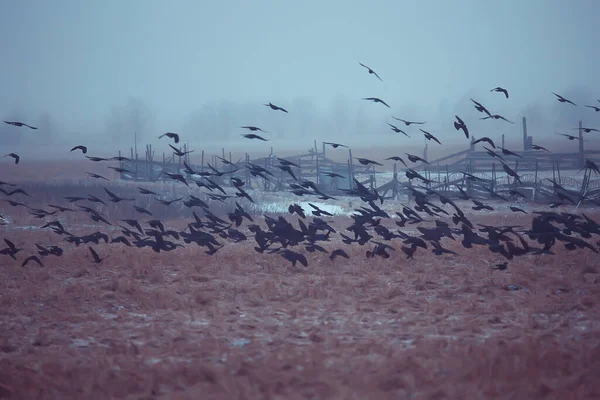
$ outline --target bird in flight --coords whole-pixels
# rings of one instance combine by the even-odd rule
[[[372,101],[376,103],[380,103],[390,108],[390,106],[384,101],[378,98],[372,97],[368,97],[370,98],[363,98],[363,100],[367,100]]]
[[[281,111],[287,113],[289,112],[287,110],[283,108],[273,104],[270,101],[268,104],[264,104],[264,105],[269,107],[273,110],[277,111]]]
[[[7,124],[18,127],[22,127],[24,126],[29,128],[33,130],[37,130],[39,128],[17,121],[5,121],[7,120],[3,121]]]
[[[600,130],[595,128],[590,128],[582,127],[581,130],[582,130],[586,133],[589,133],[593,131],[598,132],[600,132]],[[573,130],[579,130],[579,128],[573,128]]]
[[[439,144],[441,145],[441,143],[435,136],[428,132],[422,129],[420,129],[421,133],[422,131],[424,135],[427,140],[433,140]]]
[[[168,132],[164,134],[163,134],[158,137],[160,139],[166,136],[167,137],[173,139],[176,144],[179,143],[179,135],[176,133]]]
[[[251,131],[260,131],[266,133],[268,133],[267,132],[258,127],[254,126],[241,126],[241,128],[250,130]]]
[[[79,145],[74,147],[69,151],[81,150],[82,153],[85,154],[87,153],[87,147],[83,145]]]
[[[486,107],[485,107],[480,103],[471,98],[470,99],[475,105],[476,110],[483,113],[487,114],[491,119],[492,115]]]
[[[595,106],[591,105],[585,105],[585,107],[594,109],[596,112],[600,112],[600,107]]]
[[[542,150],[547,152],[551,152],[550,151],[543,147],[538,145],[532,144],[532,146],[531,146],[533,150]]]
[[[382,80],[376,72],[369,67],[359,62],[360,65],[367,69],[369,74],[372,74],[376,76],[381,82]]]
[[[334,148],[343,147],[347,148],[348,146],[341,144],[330,142],[321,142],[324,144],[329,145]]]
[[[394,125],[388,123],[388,124],[394,132],[399,133],[401,133],[410,138],[410,137],[407,133],[402,130],[398,128]]]
[[[252,139],[258,139],[263,141],[267,141],[268,140],[260,136],[255,134],[242,134],[245,138]]]
[[[497,119],[495,120],[501,119],[507,122],[514,124],[514,122],[509,120],[502,116],[497,114],[493,114],[495,115],[490,115],[486,117],[480,118],[481,120],[492,119]]]
[[[392,116],[392,118],[393,118],[404,123],[406,126],[410,126],[412,124],[424,124],[427,122],[421,122],[409,121]]]
[[[456,116],[457,121],[454,122],[454,126],[456,130],[458,130],[462,129],[465,134],[466,137],[469,138],[469,132],[467,127],[463,120],[460,117]]]
[[[496,148],[495,144],[492,139],[491,139],[487,137],[483,137],[481,138],[476,140],[472,142],[473,145],[478,143],[485,142],[489,143],[494,149]]]
[[[580,140],[580,138],[576,136],[560,133],[556,133],[559,135],[560,135],[564,136],[568,138],[568,140]]]
[[[565,103],[569,103],[575,106],[578,106],[575,103],[569,100],[558,94],[553,92],[554,95],[557,96],[557,100],[560,102]]]
[[[17,164],[18,164],[20,160],[20,156],[15,153],[10,153],[4,156],[7,157],[11,157],[15,160],[14,163]]]
[[[490,90],[490,92],[497,92],[504,93],[505,97],[508,98],[509,98],[509,95],[507,90],[501,87],[497,87],[495,88]]]

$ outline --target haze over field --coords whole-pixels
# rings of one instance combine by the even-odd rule
[[[268,147],[305,151],[315,139],[345,142],[356,147],[422,146],[424,139],[416,126],[406,128],[411,138],[393,133],[387,123],[404,126],[390,117],[428,122],[424,128],[438,137],[446,147],[430,146],[430,154],[439,154],[451,147],[467,147],[467,139],[453,128],[454,114],[462,116],[475,137],[507,135],[508,143],[520,144],[522,115],[528,118],[529,133],[540,144],[557,141],[575,152],[578,143],[563,141],[555,132],[568,132],[582,119],[586,126],[600,127],[600,113],[584,105],[600,106],[596,18],[600,13],[600,3],[592,0],[569,2],[556,0],[504,1],[387,1],[351,2],[339,0],[290,2],[266,1],[180,1],[138,0],[94,2],[71,0],[45,1],[27,0],[5,3],[0,18],[0,40],[4,55],[0,68],[1,87],[0,112],[2,119],[24,121],[40,128],[34,131],[1,125],[0,142],[4,151],[15,149],[36,157],[54,157],[67,146],[85,143],[94,147],[92,152],[126,150],[133,144],[133,131],[138,131],[140,145],[158,142],[157,136],[168,131],[177,132],[195,148],[268,151]],[[470,97],[517,124],[512,125],[501,120],[478,120],[482,115],[473,108]],[[263,127],[270,142],[256,142],[242,138],[241,124]],[[577,107],[557,102],[554,91],[577,103]],[[274,111],[262,105],[269,102],[285,107],[290,114]],[[510,99],[489,90],[497,86],[508,88]],[[380,97],[392,108],[367,101],[363,97]],[[381,75],[382,82],[358,64],[364,63]]]

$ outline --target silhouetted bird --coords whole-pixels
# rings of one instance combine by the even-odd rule
[[[454,126],[456,130],[460,130],[462,129],[466,137],[469,138],[469,132],[467,127],[463,120],[460,117],[456,116],[454,117],[458,120],[454,122]]]
[[[427,122],[420,122],[410,121],[394,117],[393,115],[392,118],[393,118],[404,123],[406,126],[410,126],[412,124],[424,124]]]
[[[376,72],[369,67],[359,62],[360,65],[367,69],[369,74],[372,74],[376,76],[381,82],[382,80]]]
[[[258,127],[254,126],[241,126],[241,128],[250,130],[251,131],[260,131],[266,133],[268,133],[267,132]]]
[[[558,94],[553,92],[553,93],[557,98],[558,101],[564,103],[569,103],[575,106],[576,106],[576,104],[570,100],[569,100]]]
[[[371,101],[376,103],[380,103],[384,105],[389,108],[391,107],[384,101],[378,98],[372,97],[368,97],[370,98],[363,98],[363,100],[366,100]]]
[[[20,156],[15,153],[10,153],[4,156],[6,157],[10,157],[14,159],[14,163],[17,164],[18,164],[20,160]]]
[[[17,121],[7,121],[5,120],[4,122],[9,125],[15,126],[18,127],[27,127],[33,130],[37,130],[39,128],[32,126],[28,125],[28,124]]]
[[[87,153],[87,147],[83,145],[79,145],[74,147],[69,151],[81,150],[82,153],[85,154]]]
[[[243,137],[250,139],[258,139],[264,141],[268,141],[268,140],[258,135],[254,134],[242,134]]]
[[[264,104],[264,105],[269,107],[273,110],[277,111],[281,111],[287,113],[289,112],[285,109],[281,107],[275,105],[269,102],[268,104]]]
[[[334,148],[343,147],[347,148],[348,146],[342,144],[330,142],[321,142],[324,144],[329,145]]]
[[[507,90],[501,87],[497,87],[495,88],[490,90],[490,92],[497,92],[504,93],[505,97],[508,98],[509,98],[509,95]]]
[[[163,134],[158,137],[160,139],[166,136],[167,137],[173,139],[175,144],[179,143],[180,138],[178,134],[176,133],[168,132],[164,134]]]

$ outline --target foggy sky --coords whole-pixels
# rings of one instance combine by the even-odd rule
[[[388,137],[393,143],[422,144],[423,140],[411,126],[412,139],[395,136],[386,124],[392,117],[428,121],[427,129],[443,140],[460,140],[462,134],[452,129],[454,114],[460,114],[477,136],[511,133],[519,137],[520,126],[496,121],[479,121],[468,97],[480,101],[492,111],[517,122],[525,115],[534,134],[539,135],[569,130],[580,119],[600,126],[600,114],[582,107],[600,100],[599,60],[596,19],[600,12],[600,2],[592,0],[562,0],[350,1],[346,0],[296,1],[105,0],[21,0],[3,2],[0,17],[0,45],[4,53],[0,65],[0,117],[43,125],[35,135],[50,134],[48,141],[76,141],[131,145],[127,132],[140,129],[145,142],[153,141],[158,134],[170,131],[185,134],[190,141],[201,144],[213,136],[243,145],[260,146],[240,137],[240,125],[259,125],[269,132],[270,144],[301,137],[309,147],[313,139]],[[551,91],[562,94],[579,104],[577,109],[557,102]],[[289,109],[289,115],[277,113],[261,105],[270,101]],[[381,97],[393,108],[362,101],[363,97]],[[370,66],[383,78],[382,83],[357,64],[361,62]],[[497,85],[509,89],[511,98],[488,91]],[[1,127],[2,141],[17,128]]]

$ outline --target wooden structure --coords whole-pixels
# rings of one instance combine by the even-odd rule
[[[459,196],[458,185],[471,196],[483,198],[506,194],[517,191],[533,201],[555,197],[556,186],[552,181],[569,186],[570,194],[577,198],[600,199],[600,180],[592,180],[591,171],[587,170],[581,182],[571,179],[561,179],[560,170],[579,170],[587,158],[600,165],[600,151],[584,151],[583,140],[579,140],[579,153],[551,153],[532,150],[533,138],[527,134],[527,122],[523,117],[523,151],[514,151],[518,156],[503,156],[503,161],[521,176],[521,183],[505,176],[500,161],[486,152],[475,151],[474,137],[468,149],[411,167],[431,181],[426,187],[444,193],[449,197]],[[126,172],[121,173],[121,179],[153,182],[170,180],[163,172],[187,175],[187,180],[200,181],[204,172],[217,171],[224,174],[218,176],[212,175],[210,179],[223,186],[230,186],[230,177],[236,177],[246,181],[246,187],[270,191],[281,191],[289,188],[289,184],[296,181],[290,174],[278,168],[280,164],[272,148],[267,156],[251,159],[247,153],[238,160],[233,160],[231,154],[222,149],[221,156],[212,155],[208,160],[202,150],[200,165],[193,165],[190,161],[188,145],[184,144],[182,150],[186,155],[182,157],[168,156],[163,152],[161,161],[155,160],[155,154],[150,145],[146,146],[145,158],[141,159],[132,147],[130,159],[121,161],[121,166]],[[291,166],[292,171],[298,180],[311,180],[323,192],[332,195],[346,194],[346,190],[355,188],[354,180],[374,189],[385,198],[397,199],[410,193],[409,188],[413,183],[404,179],[405,174],[400,172],[396,163],[390,181],[377,186],[377,175],[383,171],[377,172],[374,167],[356,164],[349,148],[347,162],[338,162],[327,158],[325,143],[319,151],[315,139],[314,147],[305,153],[284,158],[300,167]],[[270,179],[254,178],[249,171],[252,165],[263,167],[274,175]],[[538,179],[538,172],[553,171],[553,179]],[[186,174],[185,164],[200,175]],[[583,138],[582,122],[579,122],[579,137]],[[423,152],[423,158],[427,160],[427,143]],[[343,177],[331,177],[328,173],[338,174]],[[497,177],[496,169],[504,175]],[[501,147],[505,147],[503,134]],[[496,148],[497,153],[502,155],[501,150]]]

